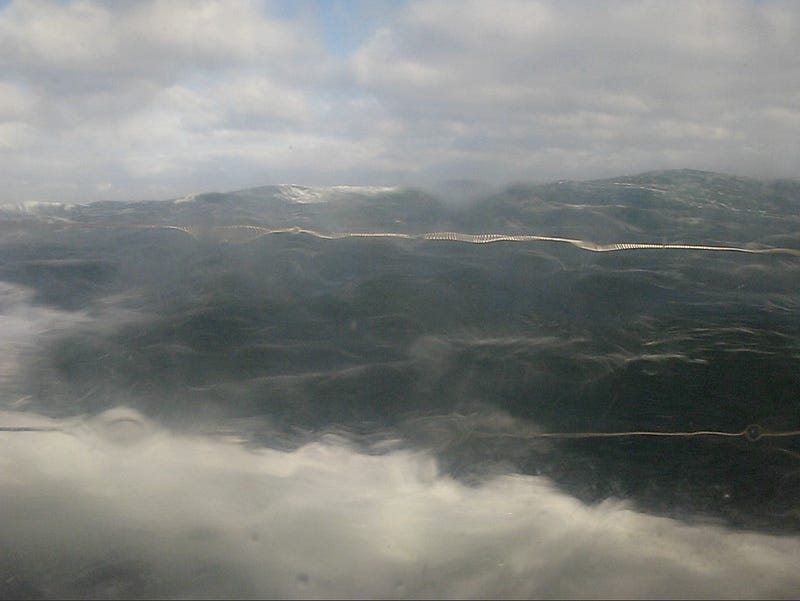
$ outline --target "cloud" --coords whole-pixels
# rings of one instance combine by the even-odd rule
[[[102,194],[131,199],[136,194],[163,196],[178,180],[193,186],[214,186],[214,177],[201,176],[225,149],[218,146],[219,137],[230,137],[230,132],[261,132],[264,140],[291,125],[303,128],[313,111],[308,94],[331,67],[306,23],[272,18],[260,2],[147,2],[131,5],[82,2],[62,3],[34,2],[9,4],[0,14],[0,63],[8,75],[0,84],[0,148],[9,174],[6,200],[22,200],[30,196],[56,200],[96,199],[99,182]],[[252,157],[258,157],[258,146],[248,145]],[[225,183],[238,183],[234,174]]]
[[[780,105],[789,111],[797,94],[776,80],[777,75],[798,74],[797,49],[786,34],[797,29],[797,18],[787,5],[739,3],[605,3],[601,5],[558,3],[468,3],[416,3],[394,28],[379,31],[353,58],[353,69],[360,83],[430,138],[438,136],[439,146],[493,148],[497,171],[520,158],[534,170],[553,167],[552,173],[580,174],[578,170],[556,168],[559,153],[591,153],[608,169],[601,157],[613,152],[624,155],[633,169],[647,166],[678,166],[670,155],[677,154],[684,163],[697,165],[698,154],[706,153],[718,169],[766,158],[745,150],[746,140],[759,140],[769,147],[777,130],[765,123],[758,112],[765,103]],[[453,122],[462,128],[455,136]],[[493,161],[487,151],[484,161]]]
[[[353,26],[357,13],[334,27],[335,10],[315,11],[312,4],[280,14],[280,4],[253,2],[148,2],[117,4],[80,1],[62,3],[43,1],[9,3],[0,13],[0,151],[6,184],[0,201],[162,197],[197,191],[293,181],[308,184],[357,183],[414,184],[424,180],[469,176],[498,181],[596,177],[653,168],[694,167],[765,176],[793,176],[797,171],[800,63],[800,8],[790,2],[609,2],[605,4],[545,2],[413,2],[382,11],[357,3],[350,5],[374,30]]]
[[[692,525],[639,513],[613,501],[590,507],[558,491],[543,477],[506,475],[470,488],[438,473],[434,460],[423,453],[399,451],[376,455],[362,455],[333,437],[290,452],[246,448],[230,439],[173,434],[128,409],[117,408],[83,421],[56,421],[30,414],[3,412],[3,426],[57,428],[61,431],[0,433],[0,478],[4,501],[0,509],[0,542],[7,551],[2,560],[6,593],[25,591],[51,596],[110,597],[439,597],[724,598],[793,596],[800,583],[795,567],[799,539],[732,531],[713,525]]]
[[[25,75],[36,74],[41,85],[70,84],[70,77],[83,76],[81,84],[90,83],[93,77],[99,86],[104,87],[106,78],[141,77],[172,82],[186,70],[211,69],[226,66],[275,61],[271,66],[274,71],[284,70],[281,59],[315,58],[317,44],[307,35],[303,36],[297,25],[266,18],[259,4],[254,2],[172,2],[154,1],[117,6],[93,2],[54,3],[38,1],[29,3],[13,3],[4,10],[0,28],[4,64]]]
[[[0,16],[0,47],[3,66],[13,75],[11,83],[42,100],[40,123],[44,128],[80,135],[82,125],[110,122],[162,105],[170,90],[181,86],[201,95],[210,87],[213,95],[220,95],[219,87],[227,87],[227,94],[243,101],[243,97],[259,102],[258,94],[272,96],[271,105],[284,96],[293,104],[303,95],[292,89],[291,81],[304,83],[293,69],[298,68],[310,78],[321,68],[319,47],[301,24],[291,24],[267,18],[255,3],[181,2],[148,2],[122,6],[82,2],[59,4],[37,2],[11,4]]]

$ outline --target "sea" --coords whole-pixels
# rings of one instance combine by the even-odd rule
[[[493,188],[463,181],[434,188],[278,185],[158,201],[8,204],[0,206],[0,598],[797,598],[800,579],[800,181],[760,180],[695,170],[672,170],[599,180],[519,184]]]

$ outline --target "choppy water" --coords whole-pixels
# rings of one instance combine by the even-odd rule
[[[269,187],[162,202],[0,207],[0,520],[0,593],[5,597],[276,597],[608,597],[792,597],[800,588],[796,567],[800,538],[800,186],[790,182],[765,183],[685,170],[595,182],[516,186],[468,202],[409,189]],[[715,433],[711,435],[547,438],[541,434]]]

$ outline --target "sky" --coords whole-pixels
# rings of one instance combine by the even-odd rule
[[[0,202],[42,201],[65,202],[175,198],[196,192],[234,190],[260,185],[290,183],[310,185],[415,185],[452,180],[480,180],[493,184],[607,177],[655,169],[692,168],[765,178],[797,177],[800,166],[800,3],[764,0],[685,1],[424,1],[163,1],[107,2],[25,0],[0,3]]]

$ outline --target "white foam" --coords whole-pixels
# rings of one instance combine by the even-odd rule
[[[39,340],[48,333],[60,328],[67,328],[88,320],[86,314],[78,311],[65,311],[32,304],[34,293],[31,289],[11,283],[0,281],[0,354],[0,391],[19,374],[23,357],[37,352]]]
[[[612,501],[592,508],[556,490],[546,478],[506,474],[471,488],[438,473],[434,459],[423,453],[397,451],[382,455],[362,455],[334,438],[310,444],[292,452],[247,449],[231,440],[167,433],[129,409],[119,409],[77,424],[14,412],[0,413],[0,422],[64,428],[64,432],[0,432],[0,538],[6,578],[55,596],[228,597],[453,597],[714,598],[793,597],[800,588],[796,559],[800,554],[800,539],[734,531],[713,525],[692,525],[639,513]],[[117,426],[124,430],[122,439],[114,434]]]
[[[172,200],[173,204],[180,204],[192,202],[195,202],[200,193],[191,193],[182,197]]]
[[[32,200],[28,200],[4,204],[0,205],[1,210],[12,212],[30,214],[37,214],[43,211],[56,209],[61,210],[69,210],[82,205],[78,205],[69,203],[55,202]]]
[[[279,191],[279,195],[285,200],[292,203],[301,204],[306,204],[323,203],[335,198],[350,195],[377,195],[395,192],[401,189],[396,187],[366,186],[361,186],[341,185],[321,187],[310,187],[295,185],[281,185]]]

